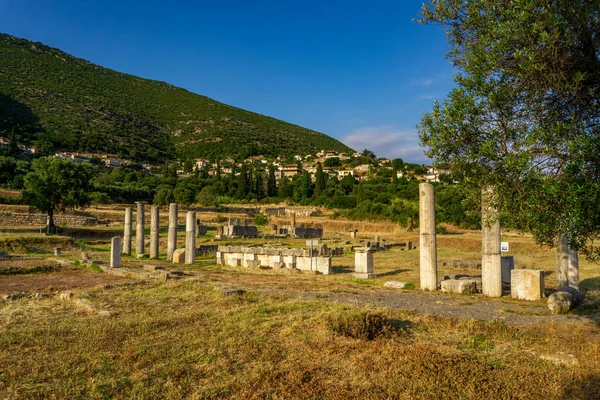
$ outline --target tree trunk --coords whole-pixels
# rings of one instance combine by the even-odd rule
[[[52,209],[48,211],[48,215],[47,232],[49,234],[55,234],[57,230],[56,226],[55,226],[53,218],[54,210]]]

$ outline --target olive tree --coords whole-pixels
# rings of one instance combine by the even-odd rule
[[[557,235],[564,234],[571,238],[571,245],[580,248],[589,256],[598,255],[598,247],[586,247],[600,231],[600,138],[600,1],[558,0],[550,2],[472,0],[435,0],[423,5],[420,22],[444,27],[450,44],[448,57],[457,70],[454,87],[442,103],[434,103],[432,110],[424,115],[419,126],[419,135],[428,155],[437,163],[449,163],[458,177],[477,194],[484,185],[494,189],[496,206],[504,212],[510,225],[531,232],[540,243],[552,244]]]
[[[49,224],[48,229],[50,233],[55,233],[54,215],[56,211],[60,212],[77,207],[83,207],[90,204],[91,200],[90,194],[94,190],[91,182],[93,171],[90,165],[76,163],[69,159],[53,158],[40,158],[32,162],[32,170],[24,178],[23,198],[27,201],[29,205],[47,214],[49,218]]]

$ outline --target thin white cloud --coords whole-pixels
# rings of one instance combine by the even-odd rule
[[[424,95],[420,95],[416,98],[420,99],[425,100],[430,100],[435,99],[439,97],[437,94],[422,94]]]
[[[437,79],[431,78],[423,78],[421,79],[420,79],[412,81],[412,84],[417,86],[421,86],[428,87],[430,86],[437,81]]]
[[[365,127],[359,128],[341,138],[341,142],[361,153],[365,148],[372,151],[379,157],[386,157],[392,159],[397,158],[401,158],[406,162],[412,162],[422,164],[432,161],[426,157],[423,150],[418,143],[418,136],[416,130],[403,130],[391,125],[382,125],[384,126]]]

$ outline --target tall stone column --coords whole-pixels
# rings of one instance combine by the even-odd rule
[[[580,290],[579,285],[579,272],[578,253],[578,249],[573,248],[569,246],[568,269],[568,286],[575,289],[579,291]]]
[[[110,267],[112,267],[116,268],[121,266],[121,237],[117,236],[111,239],[111,246],[110,263]]]
[[[136,202],[137,207],[136,220],[136,256],[139,258],[144,256],[144,247],[145,241],[144,243],[145,218],[144,214],[145,208],[145,202]]]
[[[159,214],[159,206],[153,205],[151,208],[151,219],[150,242],[150,258],[159,258],[159,229],[160,225]]]
[[[562,234],[557,236],[556,259],[556,270],[557,288],[559,289],[569,287],[568,270],[569,272],[569,249],[568,240],[567,236]]]
[[[168,237],[167,260],[172,262],[173,256],[173,252],[175,251],[177,243],[178,216],[178,203],[170,203],[169,210],[169,218]]]
[[[419,200],[420,242],[420,287],[424,290],[437,290],[437,255],[436,232],[435,199],[434,186],[428,183],[421,183],[419,186]]]
[[[491,204],[493,193],[490,188],[484,188],[482,192],[482,291],[485,296],[494,297],[502,297],[501,250],[501,239],[499,215],[498,211]]]
[[[131,255],[132,233],[132,219],[133,215],[131,206],[130,207],[125,208],[125,220],[124,233],[123,250],[123,254],[127,255]]]
[[[186,231],[185,264],[193,264],[195,261],[195,253],[196,249],[195,245],[195,241],[196,211],[188,211],[186,221]]]

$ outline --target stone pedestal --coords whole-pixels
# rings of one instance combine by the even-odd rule
[[[541,299],[544,297],[544,276],[543,271],[527,269],[514,269],[511,274],[511,295],[513,298],[533,301]]]
[[[145,202],[136,202],[137,207],[136,218],[136,254],[138,258],[144,254],[144,250],[145,240],[144,242],[145,218],[144,214]]]
[[[127,255],[131,255],[132,235],[132,218],[133,216],[131,207],[126,207],[125,210],[125,222],[124,231],[123,250],[123,254]]]
[[[121,266],[121,237],[117,236],[112,238],[111,239],[111,243],[110,264],[109,262],[110,267],[116,268]]]
[[[557,239],[556,256],[556,270],[557,288],[559,289],[564,288],[569,286],[568,274],[569,266],[569,253],[568,238],[564,235],[558,235]]]
[[[154,205],[151,208],[151,221],[150,244],[150,258],[158,258],[159,256],[159,207]]]
[[[358,230],[352,230],[354,231],[350,231],[350,236],[352,239],[356,239],[357,237]]]
[[[195,233],[196,221],[196,211],[188,211],[186,221],[186,234],[185,257],[185,264],[193,264],[195,261],[195,241],[196,237]]]
[[[61,252],[62,248],[60,247],[54,247],[54,255],[56,256],[60,256],[61,254]]]
[[[502,280],[501,257],[501,240],[499,214],[497,210],[491,205],[493,195],[490,188],[485,188],[482,192],[482,291],[485,296],[494,297],[502,297]]]
[[[437,256],[436,233],[435,202],[434,187],[428,183],[421,183],[419,186],[420,199],[419,208],[420,230],[420,286],[422,290],[437,290]]]
[[[373,252],[366,248],[359,248],[355,250],[355,269],[354,276],[358,278],[365,279],[370,279],[375,277],[377,275],[374,273]]]
[[[169,218],[168,233],[167,256],[167,260],[169,261],[173,260],[173,254],[177,246],[177,240],[178,218],[178,203],[170,203],[169,208]]]

